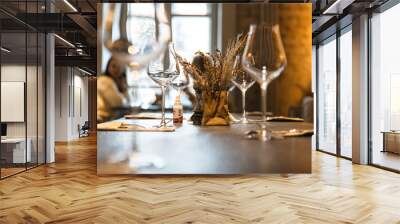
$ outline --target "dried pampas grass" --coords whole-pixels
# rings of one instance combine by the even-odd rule
[[[225,90],[228,88],[232,75],[233,67],[236,55],[240,54],[243,51],[246,40],[247,35],[240,34],[234,39],[229,41],[225,55],[220,50],[216,50],[212,53],[205,53],[200,51],[195,53],[196,57],[199,57],[203,65],[193,62],[189,62],[181,56],[177,54],[176,55],[178,61],[182,66],[186,73],[190,74],[194,81],[194,85],[199,88],[203,90],[205,93],[214,95],[214,94],[218,95],[218,91]]]
[[[246,40],[246,35],[239,34],[234,40],[229,41],[225,54],[224,54],[218,49],[212,53],[196,52],[195,55],[196,55],[191,63],[186,60],[177,54],[175,56],[177,60],[182,66],[186,74],[190,74],[194,81],[194,87],[198,96],[197,101],[197,105],[195,109],[195,115],[198,110],[202,111],[201,125],[229,125],[229,116],[227,102],[227,90],[230,85],[231,79],[233,75],[233,67],[235,62],[236,56],[242,53]]]

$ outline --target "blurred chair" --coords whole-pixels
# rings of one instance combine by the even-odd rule
[[[314,115],[314,100],[312,96],[306,96],[303,98],[302,105],[302,117],[306,123],[307,122],[313,123]]]
[[[78,123],[78,128],[79,138],[83,137],[87,137],[89,135],[90,125],[89,121],[85,121],[85,122],[81,127]]]
[[[290,117],[299,117],[303,118],[305,122],[308,122],[313,123],[314,103],[313,97],[311,96],[305,96],[299,106],[293,106],[289,108],[288,115]]]

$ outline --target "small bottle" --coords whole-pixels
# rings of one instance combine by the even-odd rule
[[[173,107],[173,123],[177,125],[179,125],[183,123],[183,107],[181,103],[180,96],[178,95],[175,100]]]

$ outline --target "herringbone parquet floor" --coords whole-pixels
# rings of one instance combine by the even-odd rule
[[[400,175],[368,166],[351,165],[351,162],[318,152],[313,152],[313,175],[291,175],[287,176],[273,175],[247,176],[190,176],[182,177],[166,176],[130,177],[126,176],[100,177],[96,176],[96,140],[94,136],[80,141],[57,145],[57,162],[51,165],[43,166],[19,175],[0,181],[0,223],[153,223],[315,223],[400,223]]]

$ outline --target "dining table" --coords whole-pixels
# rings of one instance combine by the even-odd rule
[[[97,175],[114,175],[119,174],[132,175],[163,174],[197,175],[220,174],[258,174],[277,173],[281,174],[302,173],[311,173],[311,135],[272,138],[269,142],[246,138],[245,132],[258,129],[258,125],[254,123],[245,124],[235,123],[228,126],[195,126],[186,118],[182,125],[176,126],[174,131],[163,132],[155,131],[133,131],[97,130]],[[313,129],[313,124],[305,122],[272,121],[267,123],[267,128],[272,131],[307,130]],[[149,128],[160,123],[158,119],[131,119],[121,118],[110,122],[120,122],[126,124],[133,124]]]

